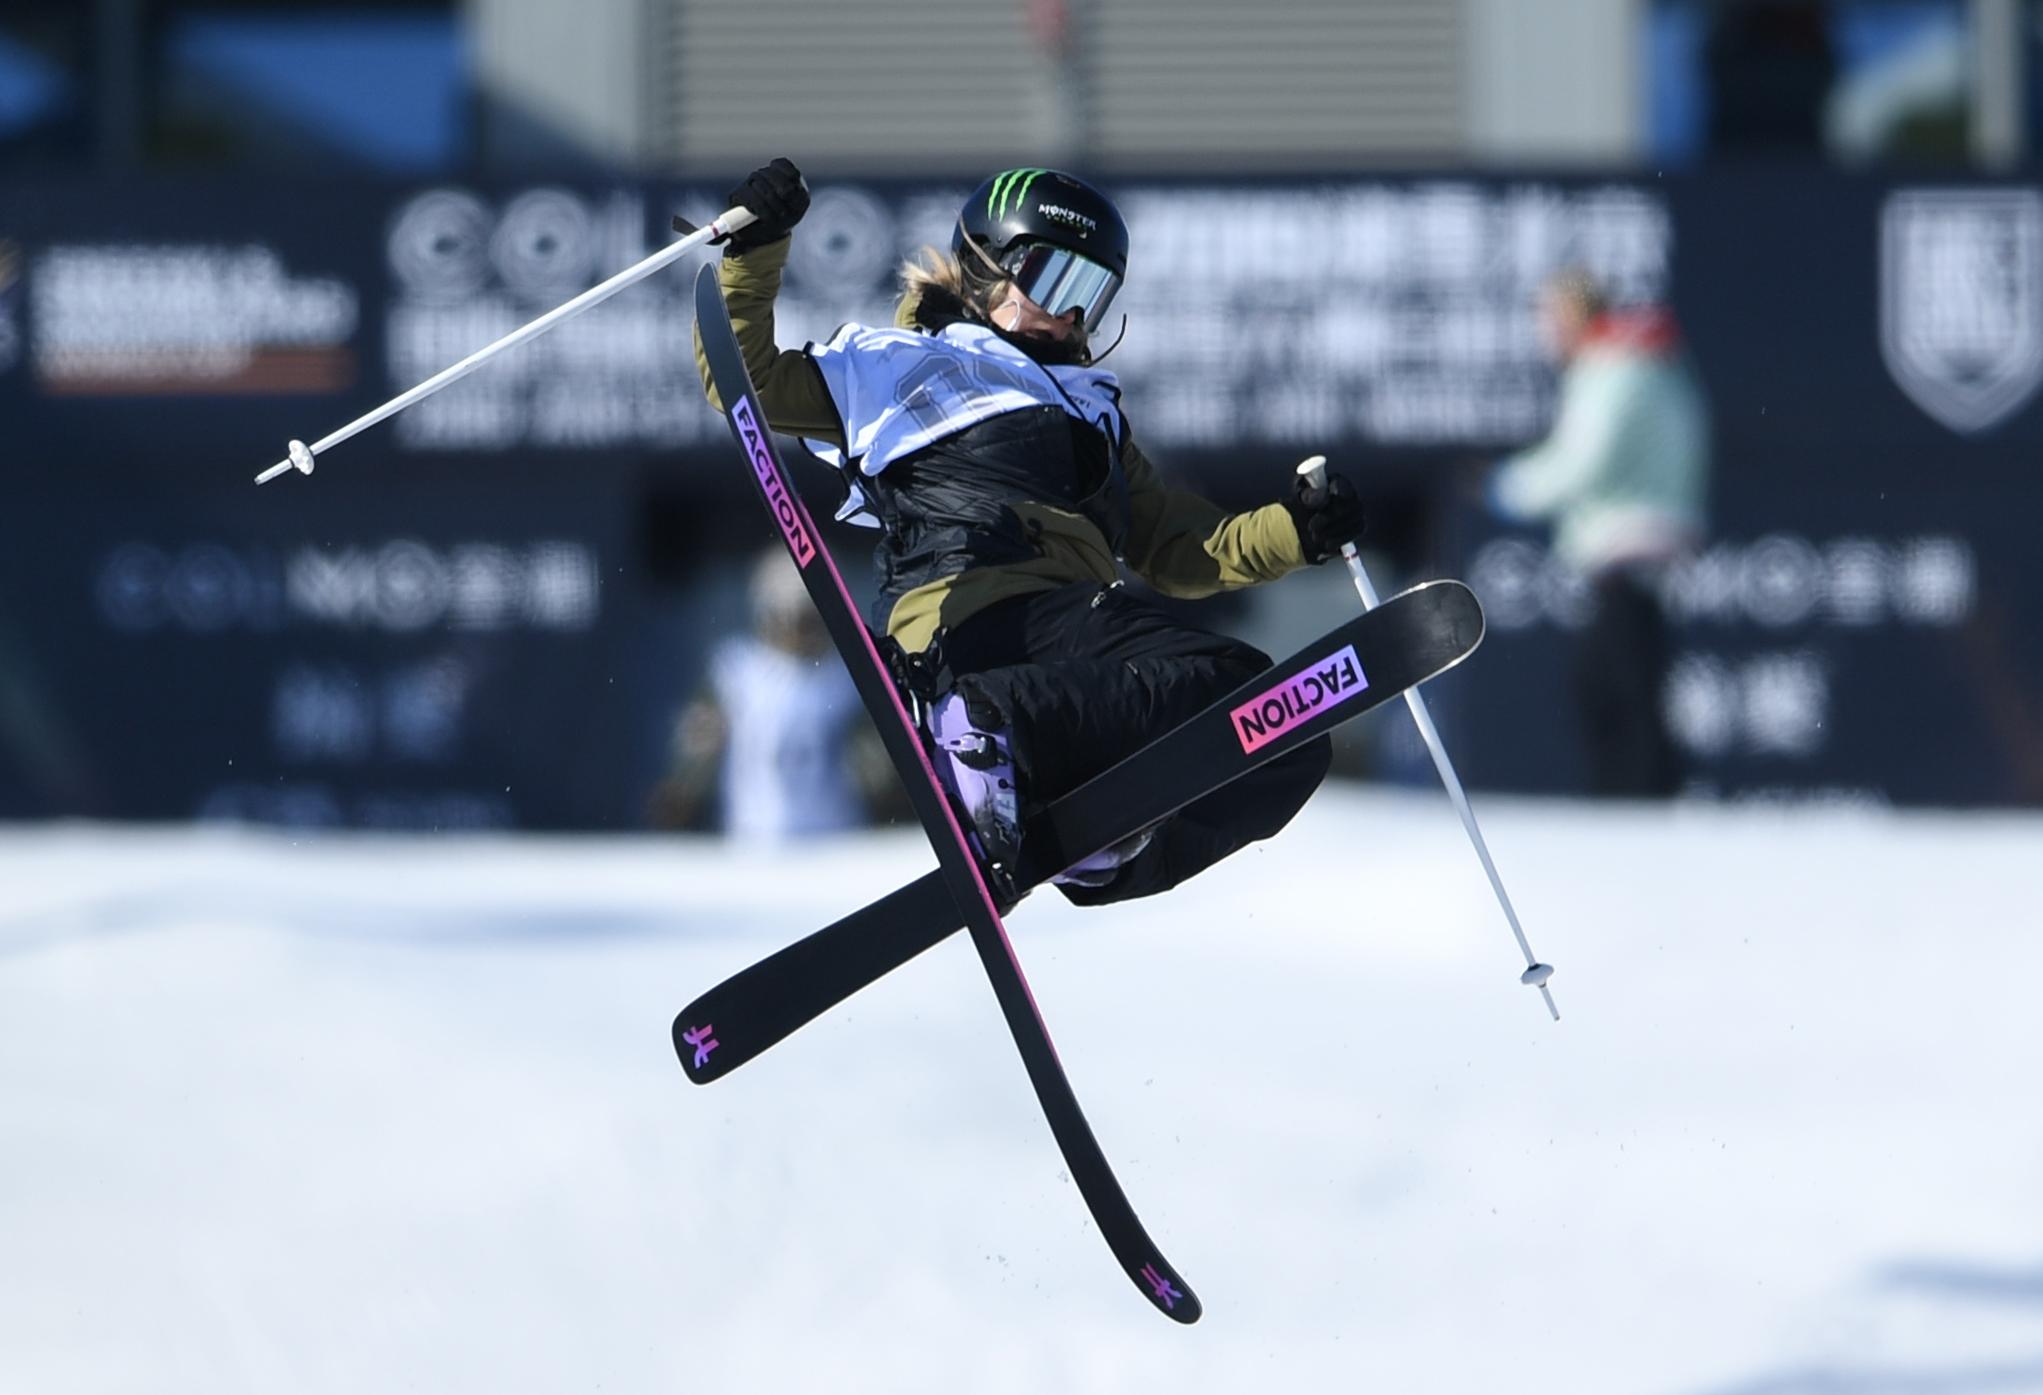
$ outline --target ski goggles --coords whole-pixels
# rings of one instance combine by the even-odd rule
[[[1123,278],[1108,268],[1076,252],[1049,244],[1033,243],[1014,248],[1001,259],[1000,268],[1025,297],[1054,317],[1078,310],[1088,333],[1097,329],[1119,289]]]

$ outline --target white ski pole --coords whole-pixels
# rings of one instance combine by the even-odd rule
[[[1521,983],[1537,987],[1554,1021],[1560,1017],[1547,983],[1554,971],[1552,966],[1538,961],[1532,951],[1486,845],[1465,792],[1417,687],[1405,690],[1404,697],[1441,780],[1460,817],[1528,966],[1520,977]],[[1353,543],[1343,544],[1342,552],[1366,611],[1379,603]],[[1315,487],[1324,487],[1326,456],[1314,455],[1297,466],[1297,473]]]
[[[308,446],[299,440],[289,442],[287,457],[256,476],[258,486],[293,469],[307,475],[313,472],[314,457],[461,379],[501,353],[534,338],[668,266],[687,253],[719,237],[741,230],[756,220],[753,212],[736,206],[724,212],[708,226],[695,231],[477,351],[389,401]]]

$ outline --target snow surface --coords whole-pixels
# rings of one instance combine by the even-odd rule
[[[967,941],[954,939],[722,1083],[690,1087],[668,1048],[670,1015],[711,982],[930,865],[916,834],[878,833],[779,851],[649,839],[394,840],[80,827],[0,832],[0,1389],[9,1392],[1076,1392],[1318,1391],[1960,1395],[2043,1390],[2043,942],[2034,905],[2043,822],[2026,817],[1574,807],[1479,797],[1485,828],[1564,1013],[1548,1022],[1458,825],[1438,794],[1327,792],[1288,833],[1163,900],[1086,913],[1039,895],[1014,916],[1015,939],[1082,1101],[1150,1231],[1206,1301],[1198,1327],[1163,1321],[1116,1269],[1068,1182]]]

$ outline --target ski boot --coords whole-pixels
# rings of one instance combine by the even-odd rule
[[[1141,855],[1152,843],[1156,829],[1152,827],[1141,831],[1079,861],[1050,879],[1053,884],[1096,890],[1105,888],[1117,877],[1121,868]]]
[[[928,709],[928,728],[935,747],[935,765],[940,781],[967,823],[967,837],[1003,915],[1027,893],[1015,883],[1022,838],[1019,794],[1006,721],[992,705],[954,690],[937,699]]]

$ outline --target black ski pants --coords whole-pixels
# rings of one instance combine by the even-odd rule
[[[1590,793],[1600,798],[1663,799],[1678,792],[1684,765],[1663,716],[1663,690],[1669,666],[1669,636],[1658,597],[1643,581],[1622,569],[1600,575],[1593,581],[1593,611],[1576,650],[1571,682],[1589,769]]]
[[[988,702],[1007,720],[1025,815],[1031,807],[1055,799],[1195,714],[1272,664],[1266,654],[1235,640],[1186,626],[1119,586],[1078,583],[997,603],[944,633],[941,662],[969,703]],[[1147,849],[1104,887],[1059,886],[1069,900],[1080,905],[1102,904],[1165,892],[1250,842],[1271,837],[1289,822],[1327,775],[1331,744],[1321,737],[1187,806],[1162,825]]]

